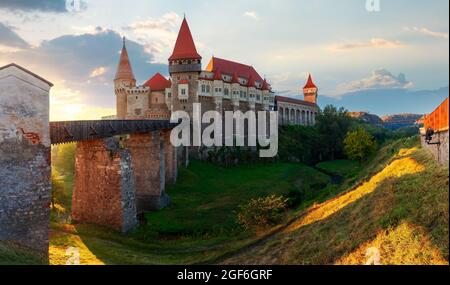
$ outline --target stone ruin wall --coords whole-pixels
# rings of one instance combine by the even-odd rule
[[[44,256],[48,256],[49,239],[48,235],[50,214],[51,182],[49,123],[49,92],[51,85],[30,72],[13,65],[0,69],[0,240],[19,244],[37,251]]]

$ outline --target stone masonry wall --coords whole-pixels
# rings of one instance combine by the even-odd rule
[[[38,251],[44,256],[48,256],[48,236],[50,209],[51,183],[49,123],[49,90],[52,85],[31,73],[16,66],[0,67],[0,240],[16,243]]]
[[[132,159],[129,150],[121,147],[117,138],[109,138],[77,143],[76,156],[76,165],[72,203],[72,217],[76,222],[91,223],[109,227],[125,233],[137,225],[137,218],[135,194],[135,184],[133,174]]]
[[[124,142],[131,153],[134,165],[134,173],[136,184],[136,194],[137,212],[138,214],[152,211],[160,209],[164,207],[170,202],[165,192],[165,180],[166,176],[165,157],[165,147],[164,138],[162,138],[159,131],[155,131],[149,134],[133,134]]]
[[[425,141],[425,137],[421,136],[422,147],[423,147],[429,150],[433,155],[436,160],[437,161],[441,164],[447,164],[448,166],[449,160],[449,131],[447,130],[448,131],[439,132],[435,134],[434,133],[433,139],[430,143],[440,142],[440,144],[427,144]]]

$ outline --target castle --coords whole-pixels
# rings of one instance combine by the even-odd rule
[[[156,120],[169,119],[172,111],[183,110],[192,115],[193,103],[201,103],[203,113],[210,110],[215,110],[221,112],[238,110],[245,112],[249,110],[260,111],[279,111],[279,124],[290,124],[313,125],[318,112],[317,99],[318,88],[314,84],[310,74],[306,84],[303,89],[304,100],[280,96],[275,96],[270,84],[251,66],[216,57],[212,57],[205,70],[202,70],[202,58],[197,50],[187,21],[185,17],[182,22],[172,54],[168,59],[170,79],[168,79],[159,73],[154,75],[142,85],[138,86],[135,79],[124,40],[119,62],[114,82],[116,101],[117,119],[147,119]]]

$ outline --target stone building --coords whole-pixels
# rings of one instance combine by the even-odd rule
[[[317,89],[310,76],[304,90],[304,101],[275,95],[268,81],[260,76],[252,66],[216,57],[212,57],[205,70],[202,70],[202,57],[197,51],[187,20],[183,19],[172,54],[168,59],[170,79],[166,79],[159,72],[142,85],[137,86],[124,41],[116,76],[114,80],[117,106],[117,119],[169,119],[172,111],[183,110],[192,115],[193,103],[201,103],[202,113],[210,110],[225,111],[267,111],[278,110],[283,112],[280,116],[280,123],[290,123],[310,125],[314,124],[316,115],[319,109],[317,105]]]
[[[319,108],[317,104],[317,98],[318,90],[317,86],[313,83],[311,75],[309,75],[307,82],[303,89],[304,99],[305,100],[301,100],[288,97],[278,96],[275,97],[275,103],[279,118],[279,125],[294,124],[301,125],[310,126],[315,124],[316,117],[319,111]]]

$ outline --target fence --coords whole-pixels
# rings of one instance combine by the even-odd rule
[[[429,115],[425,115],[424,120],[424,124],[425,130],[429,128],[431,128],[436,132],[445,131],[449,129],[449,99],[447,96],[447,99],[434,111],[430,114]]]

